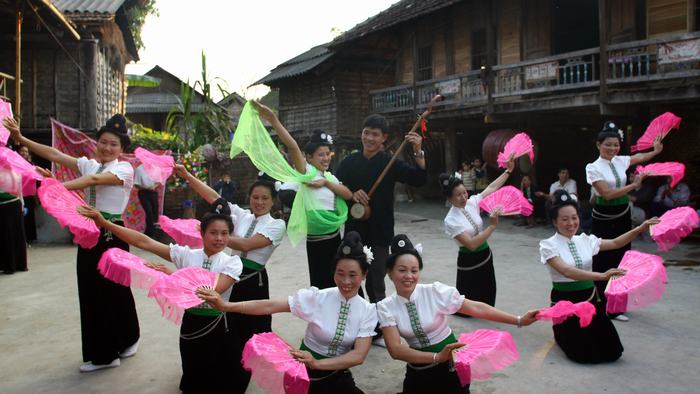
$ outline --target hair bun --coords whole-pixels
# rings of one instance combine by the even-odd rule
[[[209,213],[215,214],[219,214],[229,216],[231,215],[231,211],[228,202],[225,198],[221,197],[216,200],[210,205]]]
[[[395,254],[399,252],[410,251],[415,251],[414,247],[407,235],[403,234],[397,234],[392,240],[390,251],[391,254]]]
[[[556,205],[560,205],[567,204],[576,203],[576,199],[570,194],[566,191],[561,189],[557,190],[553,193],[553,204]]]
[[[364,256],[363,247],[361,237],[359,233],[355,231],[346,233],[338,249],[338,255],[343,256],[350,256],[355,257],[360,255]]]
[[[450,197],[455,187],[462,183],[461,175],[457,177],[457,172],[454,176],[446,173],[442,173],[439,177],[440,186],[445,197]]]
[[[333,140],[332,136],[328,133],[322,130],[319,129],[315,129],[310,139],[311,144],[312,143],[321,144],[333,144]]]

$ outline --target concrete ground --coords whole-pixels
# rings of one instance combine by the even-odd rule
[[[0,393],[126,393],[178,393],[180,365],[178,346],[178,327],[161,317],[156,303],[139,290],[134,291],[141,325],[140,350],[135,357],[123,360],[121,367],[89,374],[80,374],[77,369],[81,363],[80,331],[75,272],[75,247],[66,246],[36,245],[29,250],[29,272],[0,277]],[[502,329],[513,333],[521,358],[516,364],[494,375],[489,381],[472,383],[472,393],[514,392],[627,393],[692,393],[700,386],[700,318],[697,313],[700,302],[700,243],[686,242],[661,255],[667,260],[691,265],[674,264],[668,267],[669,286],[661,302],[631,314],[629,323],[615,322],[625,348],[622,359],[613,364],[588,366],[570,363],[553,341],[549,322],[540,322],[523,329],[479,320],[450,317],[450,325],[457,333],[482,328]],[[498,287],[497,308],[520,314],[528,309],[549,306],[550,276],[539,262],[538,241],[551,235],[554,230],[541,227],[528,230],[513,226],[511,220],[504,219],[490,241],[494,254]],[[424,244],[425,266],[421,280],[425,283],[438,280],[454,286],[457,248],[442,232],[442,219],[447,209],[438,204],[401,203],[397,207],[396,231],[408,234],[415,243]],[[364,364],[353,369],[355,380],[366,393],[395,393],[399,391],[404,372],[404,363],[392,360],[384,348],[373,346]],[[309,284],[304,246],[294,249],[285,241],[276,252],[268,266],[272,297],[284,297]],[[298,319],[285,314],[273,317],[273,329],[294,345],[299,344],[306,326]],[[655,245],[647,241],[635,241],[634,248],[649,252],[655,251]],[[262,393],[251,383],[248,393]],[[136,254],[158,259],[137,249]],[[393,288],[387,279],[388,294]],[[226,383],[226,377],[222,377],[222,388]]]

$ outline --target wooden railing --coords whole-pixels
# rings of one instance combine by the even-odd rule
[[[6,101],[10,101],[7,95],[7,85],[6,81],[13,81],[15,80],[14,76],[0,72],[0,98],[1,98]]]
[[[600,51],[598,47],[506,65],[493,66],[489,71],[476,70],[463,74],[416,83],[415,92],[411,84],[370,91],[372,110],[376,112],[398,112],[412,109],[424,107],[433,95],[439,93],[445,97],[444,104],[454,104],[466,107],[484,104],[489,96],[488,84],[483,81],[493,79],[491,94],[492,100],[496,102],[500,99],[537,94],[575,91],[596,90],[600,84]],[[700,60],[692,55],[700,46],[700,31],[679,35],[608,45],[607,50],[607,67],[603,70],[607,85],[616,85],[666,79],[673,79],[700,76]]]

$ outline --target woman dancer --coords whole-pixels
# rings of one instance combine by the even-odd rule
[[[387,272],[396,289],[396,293],[379,302],[377,306],[379,321],[388,350],[392,358],[407,362],[406,372],[403,384],[403,394],[422,393],[469,393],[469,385],[461,386],[458,376],[450,367],[451,354],[453,350],[464,345],[458,342],[447,323],[447,315],[458,312],[475,317],[518,326],[526,326],[534,323],[537,310],[532,310],[521,316],[511,315],[484,303],[467,299],[454,288],[438,282],[431,284],[419,284],[420,272],[423,267],[422,257],[415,249],[406,235],[401,234],[394,237],[391,246],[392,253],[387,261]],[[409,344],[402,344],[402,337]]]
[[[655,140],[653,146],[653,151],[630,156],[618,155],[623,138],[623,132],[612,122],[606,122],[598,136],[596,145],[599,152],[599,158],[595,161],[586,165],[586,176],[588,184],[592,185],[595,205],[593,209],[592,234],[600,238],[611,239],[619,236],[631,230],[631,213],[628,193],[640,187],[645,174],[637,175],[632,183],[627,185],[626,171],[631,166],[648,161],[660,153],[663,149],[660,136]],[[617,249],[609,250],[600,253],[593,258],[593,271],[601,273],[617,267],[625,252],[630,249],[630,245],[626,244]],[[598,293],[605,303],[604,289],[607,281],[596,281]],[[624,315],[616,314],[615,318],[622,321],[630,320]]]
[[[232,285],[238,280],[242,270],[241,259],[237,256],[230,256],[224,252],[229,235],[233,229],[230,212],[226,204],[221,203],[212,207],[201,219],[201,232],[203,243],[203,249],[191,249],[187,246],[160,243],[139,232],[116,224],[104,218],[98,211],[91,207],[79,207],[79,213],[95,221],[98,226],[105,229],[129,244],[152,253],[175,264],[176,269],[195,266],[220,274],[217,278],[216,289],[210,290],[227,298],[230,294]],[[220,379],[233,373],[240,360],[237,356],[240,352],[239,343],[225,332],[233,324],[227,316],[211,308],[204,302],[199,306],[187,309],[184,314],[180,331],[180,350],[183,372],[179,387],[185,393],[217,392],[221,386]],[[175,272],[171,267],[162,264],[150,263],[151,267],[167,274]]]
[[[362,364],[368,353],[377,322],[376,308],[358,295],[358,291],[367,273],[371,259],[370,251],[363,246],[358,232],[348,232],[342,241],[333,263],[335,287],[320,290],[315,287],[300,290],[287,299],[250,301],[244,302],[228,303],[211,290],[203,289],[198,291],[199,295],[217,309],[222,311],[256,315],[289,312],[308,323],[300,349],[291,351],[291,355],[306,365],[311,379],[310,394],[325,393],[339,394],[362,393],[356,386],[349,368]]]
[[[658,219],[654,218],[646,221],[641,225],[613,239],[603,239],[587,234],[576,235],[579,228],[578,203],[565,190],[558,190],[553,195],[553,205],[550,213],[557,234],[540,242],[540,251],[541,261],[549,270],[553,284],[551,295],[552,304],[562,300],[570,301],[574,303],[588,301],[595,305],[596,313],[590,325],[584,328],[580,328],[578,317],[571,317],[562,323],[553,326],[555,340],[569,359],[581,363],[598,363],[616,361],[622,354],[623,350],[617,331],[605,312],[605,303],[601,301],[600,294],[594,285],[594,281],[604,282],[617,275],[624,275],[624,270],[611,268],[603,273],[591,271],[594,256],[602,252],[617,249],[630,242],[639,235],[647,231],[650,225],[658,223]]]
[[[459,247],[457,270],[456,286],[460,293],[471,300],[483,302],[493,306],[496,298],[496,284],[492,253],[487,241],[496,229],[499,221],[498,215],[491,215],[489,225],[485,227],[480,215],[479,201],[499,189],[507,180],[514,168],[514,161],[511,157],[508,163],[507,169],[480,193],[470,197],[461,179],[457,177],[444,174],[439,177],[441,183],[443,194],[452,205],[444,220],[446,234],[455,240]]]
[[[310,282],[311,286],[322,289],[334,286],[334,268],[332,262],[341,240],[340,228],[347,218],[347,208],[345,200],[352,199],[352,192],[328,171],[332,157],[332,137],[321,130],[314,131],[309,142],[304,146],[304,153],[271,109],[253,100],[254,105],[260,116],[272,125],[281,141],[287,148],[293,166],[301,174],[316,172],[314,180],[301,185],[297,193],[304,193],[303,197],[305,217],[307,223],[306,242]],[[290,222],[288,231],[292,232],[294,224]]]
[[[130,288],[111,282],[98,273],[97,265],[104,251],[110,248],[116,247],[129,251],[128,245],[103,229],[98,244],[89,250],[78,246],[77,267],[78,291],[80,306],[83,357],[84,364],[80,368],[80,372],[90,372],[105,368],[120,366],[120,358],[133,356],[138,350],[139,326],[133,298]],[[133,167],[127,162],[119,162],[118,157],[130,144],[124,116],[115,114],[98,132],[94,159],[72,157],[53,148],[30,140],[22,135],[16,121],[7,117],[4,122],[16,143],[26,146],[35,154],[79,173],[80,177],[64,183],[65,187],[70,190],[87,189],[86,198],[91,206],[95,206],[105,219],[119,224],[123,223],[121,215],[127,205],[133,182]]]
[[[175,173],[184,179],[208,203],[224,204],[228,205],[234,228],[228,239],[228,246],[233,250],[233,254],[240,256],[243,266],[240,282],[232,289],[229,299],[232,302],[262,299],[269,299],[269,282],[265,266],[274,251],[284,238],[286,227],[284,221],[274,218],[270,215],[277,193],[274,182],[259,180],[252,184],[249,190],[249,209],[245,209],[225,201],[218,193],[188,172],[182,165],[175,165]],[[238,340],[239,348],[236,357],[240,361],[243,347],[253,334],[271,331],[271,315],[254,316],[232,313],[230,317],[229,334]],[[235,367],[235,374],[229,375],[228,380],[233,390],[244,393],[249,383],[250,373],[242,368],[241,362],[236,362]]]

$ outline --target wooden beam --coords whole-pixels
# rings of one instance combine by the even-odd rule
[[[15,107],[14,109],[17,120],[21,125],[21,36],[22,18],[22,14],[18,1],[16,8],[16,25],[15,48],[16,52],[15,73]]]

